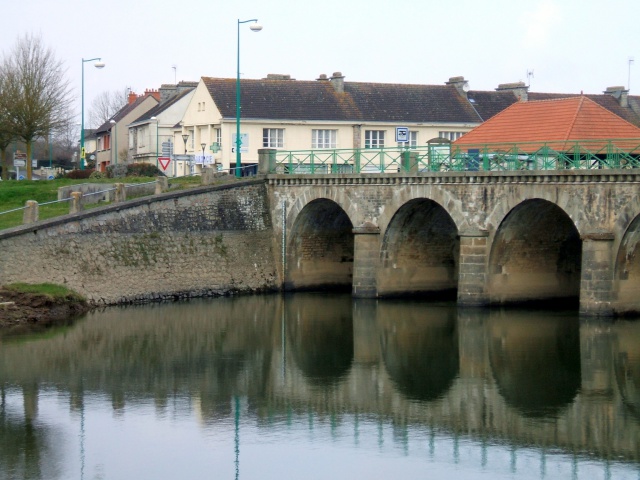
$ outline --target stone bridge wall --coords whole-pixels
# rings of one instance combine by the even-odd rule
[[[335,204],[349,219],[353,228],[354,247],[353,278],[343,277],[343,283],[352,282],[354,295],[364,297],[376,297],[384,294],[392,283],[403,282],[405,290],[411,290],[410,283],[427,285],[427,278],[441,278],[436,290],[449,288],[452,276],[456,277],[458,301],[463,304],[480,305],[508,300],[522,301],[579,295],[583,313],[608,315],[616,311],[640,311],[640,305],[628,291],[640,291],[640,274],[635,252],[640,222],[632,223],[640,214],[640,174],[631,170],[604,171],[505,172],[463,172],[410,175],[268,175],[274,217],[279,220],[273,226],[277,239],[282,238],[283,224],[285,233],[285,283],[298,279],[306,267],[313,276],[313,264],[301,265],[296,243],[296,232],[300,231],[299,219],[307,221],[310,204],[317,211],[320,203]],[[417,241],[413,257],[402,247],[413,240],[406,232],[423,237],[421,250]],[[419,265],[426,249],[429,255],[440,255],[441,268],[432,263]],[[451,219],[447,222],[428,211],[434,204]],[[448,237],[452,251],[441,253]],[[432,221],[432,232],[423,225]]]
[[[143,301],[162,298],[212,295],[238,291],[270,290],[280,288],[276,276],[270,213],[264,181],[254,180],[226,186],[206,186],[187,191],[172,192],[100,208],[3,231],[0,235],[0,278],[2,283],[21,282],[37,283],[51,282],[65,285],[88,297],[91,301],[108,304]]]

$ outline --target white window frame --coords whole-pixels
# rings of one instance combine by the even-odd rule
[[[333,129],[312,129],[312,149],[337,149],[337,130]]]
[[[365,149],[371,149],[384,148],[385,144],[385,130],[365,130]]]
[[[262,142],[263,148],[284,148],[284,129],[278,128],[263,128],[263,140]]]
[[[444,138],[452,142],[456,140],[462,136],[462,135],[467,132],[455,131],[440,131],[438,136],[441,138]]]

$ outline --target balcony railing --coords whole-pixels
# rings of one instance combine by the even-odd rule
[[[508,143],[477,145],[438,143],[408,149],[400,148],[279,151],[275,153],[275,162],[271,163],[270,173],[299,174],[399,173],[412,173],[467,171],[567,170],[618,169],[640,168],[640,138],[630,139],[617,139]]]

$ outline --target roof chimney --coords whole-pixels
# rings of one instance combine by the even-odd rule
[[[333,72],[332,77],[331,76],[330,81],[334,88],[337,93],[344,93],[344,80],[345,76],[343,76],[341,72]]]
[[[614,97],[619,102],[620,106],[625,108],[629,106],[628,100],[628,96],[629,90],[627,90],[622,86],[612,86],[607,88],[603,93]]]
[[[136,94],[132,91],[130,91],[128,97],[128,104],[132,104],[137,100],[138,96],[137,94]]]
[[[267,80],[292,80],[291,75],[289,74],[267,74]]]
[[[521,81],[519,82],[500,84],[497,86],[499,87],[494,90],[499,91],[511,91],[515,95],[518,100],[523,101],[528,101],[528,91],[529,87],[525,85],[525,83]]]
[[[171,84],[162,84],[159,89],[160,99],[160,103],[164,103],[178,93],[177,85]]]
[[[329,79],[326,74],[322,73],[324,74],[320,74],[319,77],[315,80],[320,81],[329,81]]]
[[[467,93],[469,89],[469,84],[467,80],[465,80],[464,76],[458,76],[454,77],[450,77],[448,82],[445,82],[446,85],[453,85],[459,93],[461,95],[466,99],[467,97]]]

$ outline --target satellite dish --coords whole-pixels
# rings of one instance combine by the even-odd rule
[[[469,83],[467,82],[465,82],[462,87],[463,92],[465,92],[465,93],[469,91],[470,87],[469,88]]]

